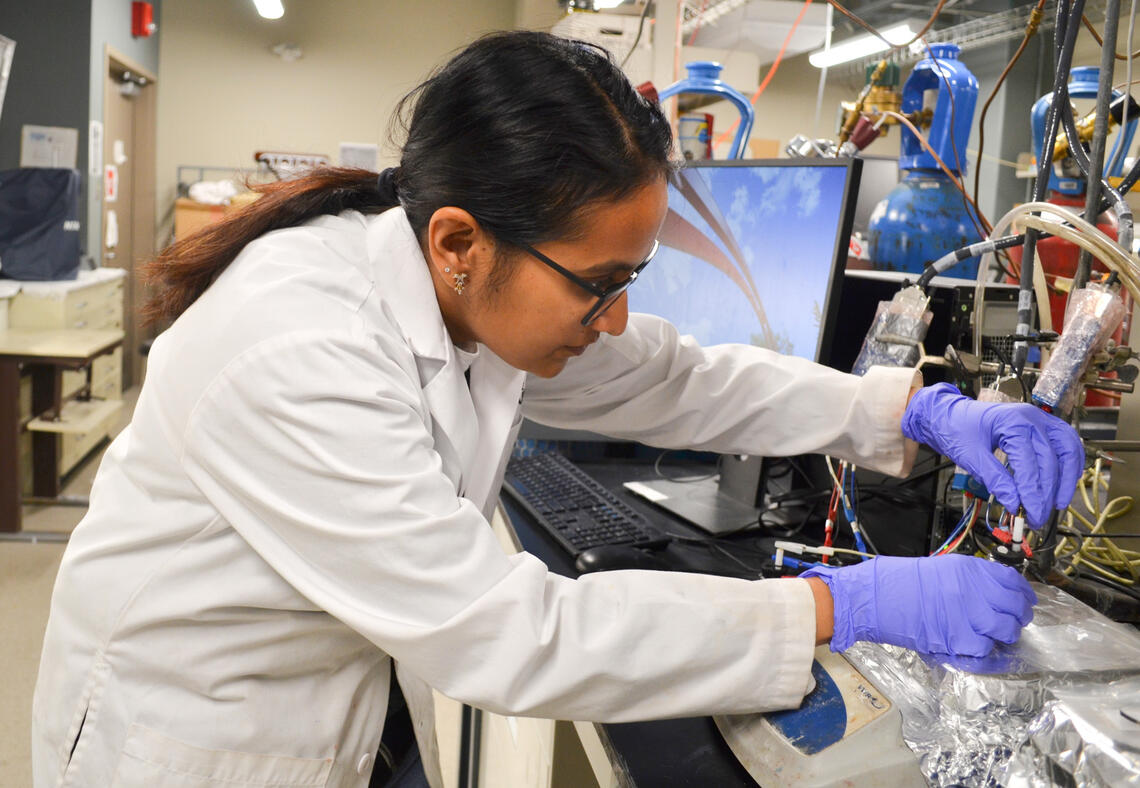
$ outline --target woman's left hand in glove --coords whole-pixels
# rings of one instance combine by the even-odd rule
[[[1007,511],[1014,512],[1024,507],[1030,527],[1039,528],[1047,522],[1053,509],[1064,509],[1069,505],[1084,467],[1083,447],[1075,430],[1063,421],[1029,404],[979,402],[963,395],[951,384],[941,383],[918,390],[911,398],[901,422],[902,432],[906,437],[934,448],[964,468],[991,492]],[[998,461],[993,452],[999,447],[1008,456],[1009,469]]]

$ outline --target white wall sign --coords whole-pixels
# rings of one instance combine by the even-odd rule
[[[20,167],[64,168],[75,169],[77,161],[78,130],[74,128],[24,125],[22,131]]]
[[[378,144],[340,142],[339,147],[339,164],[343,167],[353,167],[371,170],[377,170],[378,154]]]

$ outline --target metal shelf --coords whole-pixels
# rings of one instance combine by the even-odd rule
[[[1035,4],[1031,2],[1010,10],[998,12],[930,32],[925,38],[927,44],[950,43],[958,45],[963,52],[1022,37]],[[927,47],[918,42],[906,50],[893,53],[888,59],[901,65],[909,64],[927,57]],[[851,62],[843,67],[845,72],[855,75],[863,75],[867,67],[874,65],[883,59],[882,54]],[[1053,29],[1056,15],[1056,3],[1052,0],[1045,5],[1041,23],[1038,29],[1038,35]],[[1103,17],[1105,6],[1104,0],[1090,0],[1086,5],[1086,13],[1100,12]]]

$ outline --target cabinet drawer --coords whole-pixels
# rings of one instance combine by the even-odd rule
[[[38,329],[71,329],[100,328],[123,317],[124,282],[121,278],[113,281],[99,282],[65,292],[40,293],[22,292],[12,299],[9,316],[9,325],[13,328]]]
[[[58,472],[61,476],[73,470],[87,454],[101,442],[108,434],[109,427],[104,429],[78,435],[53,436],[54,440],[60,442]],[[25,432],[21,437],[20,466],[22,496],[29,496],[33,495],[33,475],[31,445],[31,435]]]
[[[87,375],[86,370],[65,370],[62,375],[62,394],[65,399],[69,397],[86,385]]]
[[[75,329],[96,328],[94,324],[103,321],[102,313],[106,311],[107,305],[105,297],[101,294],[92,292],[98,288],[86,288],[69,295],[65,303],[64,328]]]
[[[91,328],[99,329],[118,328],[122,328],[124,316],[123,301],[119,299],[104,304],[101,309],[97,310],[93,315]]]
[[[57,438],[61,441],[59,456],[59,472],[62,476],[70,471],[94,448],[107,436],[117,417],[117,413],[112,415],[96,428],[86,433],[66,433]]]
[[[93,362],[93,382],[97,383],[110,376],[114,375],[121,378],[122,372],[122,359],[123,349],[120,347],[115,349],[112,353],[103,355],[96,358]]]
[[[96,399],[101,399],[114,400],[121,399],[122,393],[122,383],[121,374],[114,372],[112,374],[101,379],[93,384],[91,396]]]
[[[81,302],[76,304],[75,308],[69,310],[65,319],[67,328],[74,329],[100,329],[121,327],[123,319],[123,304],[121,298],[109,300],[102,300],[95,302]]]

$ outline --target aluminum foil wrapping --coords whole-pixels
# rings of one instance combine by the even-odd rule
[[[922,346],[933,315],[927,308],[929,300],[918,286],[912,286],[897,292],[891,301],[880,302],[873,322],[865,337],[864,342],[852,370],[853,374],[862,376],[871,366],[916,367],[922,356]]]
[[[1104,741],[1112,737],[1093,725],[1058,722],[1058,714],[1070,721],[1074,714],[1063,706],[1065,693],[1092,694],[1114,681],[1130,687],[1140,681],[1140,632],[1112,621],[1052,586],[1033,584],[1039,599],[1033,622],[1023,630],[1020,641],[1008,646],[1001,644],[986,658],[953,658],[940,655],[926,655],[893,646],[859,642],[844,655],[898,705],[903,719],[903,738],[914,753],[930,786],[1008,786],[1015,773],[1022,786],[1067,784],[1086,785],[1140,785],[1140,767]],[[1125,782],[1055,782],[1057,763],[1065,761],[1052,747],[1087,750],[1089,740],[1106,750],[1105,758],[1120,756]],[[1106,715],[1119,714],[1111,704],[1103,708]],[[1112,694],[1103,692],[1095,697],[1108,701]],[[1140,695],[1133,695],[1132,703],[1140,703]]]
[[[1013,403],[1022,402],[1022,400],[1003,391],[998,388],[987,386],[980,390],[977,397],[977,401],[982,402]]]
[[[1099,786],[1140,786],[1140,679],[1131,678],[1099,685],[1055,689],[1055,696],[1029,726],[1026,739],[1014,754],[1007,768],[1005,784],[1014,788],[1049,788],[1056,785]]]
[[[1032,392],[1034,400],[1049,407],[1059,414],[1068,414],[1076,403],[1080,392],[1080,380],[1093,355],[1105,346],[1109,338],[1121,323],[1126,310],[1120,295],[1104,285],[1092,284],[1071,295],[1066,311],[1065,323],[1061,338],[1053,351]]]

